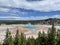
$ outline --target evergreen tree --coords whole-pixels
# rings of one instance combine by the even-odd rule
[[[31,41],[31,45],[35,45],[35,40],[33,36],[32,35]]]
[[[48,44],[46,45],[56,45],[56,30],[54,26],[54,23],[52,23],[52,28],[51,28],[49,32],[48,30]]]
[[[44,30],[41,37],[41,41],[40,45],[47,45],[47,38],[45,33]]]
[[[36,44],[34,45],[41,45],[41,31],[40,33],[39,31],[38,36],[35,42]]]
[[[14,45],[12,37],[10,32],[7,28],[6,34],[5,41],[4,39],[3,45]]]
[[[3,44],[4,45],[8,45],[9,41],[9,30],[7,29],[5,38]]]
[[[27,40],[27,44],[25,45],[31,45],[30,38],[30,36]]]
[[[25,37],[24,33],[21,33],[21,45],[26,45],[26,35]]]
[[[50,27],[47,33],[47,45],[50,45],[51,43],[51,30]]]
[[[11,33],[9,33],[9,44],[7,45],[14,45],[13,39],[11,35]]]
[[[14,45],[20,45],[21,43],[20,35],[19,34],[19,30],[17,30],[16,33],[15,38]]]
[[[32,38],[28,38],[27,43],[27,45],[35,45],[35,40],[32,36]]]
[[[60,45],[60,31],[58,31],[57,34],[57,45]]]

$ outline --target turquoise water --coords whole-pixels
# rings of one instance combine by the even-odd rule
[[[34,26],[28,25],[26,26],[21,26],[24,28],[33,29],[38,27],[36,26],[32,25]]]

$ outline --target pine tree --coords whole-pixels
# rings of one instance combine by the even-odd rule
[[[11,32],[7,29],[5,40],[4,39],[3,45],[14,45],[13,40],[11,34]]]
[[[50,45],[51,43],[51,30],[50,27],[47,33],[47,45]]]
[[[8,40],[9,34],[9,30],[7,28],[6,35],[6,36],[4,40],[3,45],[8,45]]]
[[[7,45],[14,45],[13,39],[11,35],[11,33],[9,33],[9,44]]]
[[[26,45],[26,35],[25,37],[24,33],[21,33],[21,45]]]
[[[35,45],[35,40],[33,36],[32,37],[30,40],[31,40],[31,45]]]
[[[14,45],[20,45],[21,43],[20,35],[19,34],[19,30],[17,30],[16,33],[15,38]]]
[[[7,29],[5,38],[3,44],[4,45],[8,45],[9,41],[8,37],[9,39],[9,30]]]
[[[27,40],[27,44],[25,45],[31,45],[30,38],[30,36]]]
[[[34,45],[41,45],[41,31],[40,33],[39,31],[38,36],[35,42],[36,44]]]
[[[47,38],[45,33],[44,30],[41,37],[41,41],[40,45],[47,45]]]
[[[52,24],[52,27],[48,33],[48,44],[46,45],[56,45],[56,30],[54,26],[54,21]]]
[[[57,34],[57,45],[60,45],[60,31],[58,31]]]
[[[35,40],[32,36],[32,38],[28,38],[27,43],[27,45],[35,45]]]

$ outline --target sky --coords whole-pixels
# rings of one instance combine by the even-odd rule
[[[60,18],[60,0],[0,0],[0,20],[39,20],[51,18]]]

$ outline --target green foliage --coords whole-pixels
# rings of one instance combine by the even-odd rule
[[[14,45],[12,37],[10,32],[7,28],[6,35],[6,36],[4,40],[3,45]]]
[[[9,40],[9,44],[7,45],[14,45],[13,40],[10,32]]]
[[[16,32],[14,44],[16,45],[20,45],[21,43],[20,34],[19,36],[19,31],[17,30]]]
[[[47,38],[45,33],[43,32],[41,37],[41,41],[40,45],[47,45]]]
[[[54,22],[52,25],[52,27],[48,33],[48,45],[52,44],[50,45],[56,45],[57,41],[56,43],[56,30],[54,26]]]
[[[35,40],[32,36],[32,38],[28,38],[27,43],[27,45],[35,45]]]
[[[60,45],[60,31],[58,31],[57,34],[57,45]]]
[[[24,33],[21,33],[21,45],[26,45],[26,35],[25,37]]]
[[[41,45],[41,31],[40,33],[39,31],[38,36],[36,40],[36,45]]]

